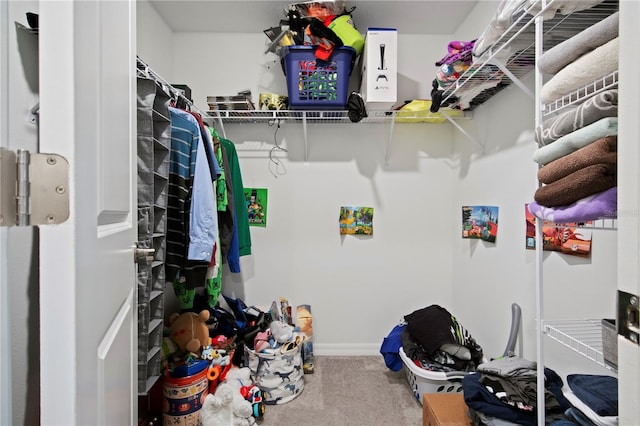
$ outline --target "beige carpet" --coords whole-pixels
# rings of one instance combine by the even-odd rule
[[[394,372],[386,368],[382,356],[347,357],[341,356],[315,356],[315,373],[305,375],[305,388],[299,396],[290,402],[280,405],[267,405],[263,419],[257,420],[260,426],[287,426],[291,425],[318,426],[376,426],[380,425],[399,426],[422,426],[422,407],[413,394],[408,384],[404,371]]]

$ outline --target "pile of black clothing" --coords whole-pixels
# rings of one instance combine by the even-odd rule
[[[465,376],[462,381],[462,387],[465,402],[469,408],[469,412],[475,424],[494,424],[532,426],[537,425],[537,363],[517,357],[506,357],[486,362],[478,366],[476,372]],[[562,392],[563,382],[559,375],[549,368],[545,368],[545,410],[546,424],[555,421],[562,421],[566,418],[563,414],[571,405]]]
[[[403,350],[408,358],[425,370],[436,371],[475,371],[476,367],[483,361],[483,353],[482,349],[471,335],[456,319],[449,311],[438,305],[432,305],[412,312],[404,317],[406,325],[401,337]]]

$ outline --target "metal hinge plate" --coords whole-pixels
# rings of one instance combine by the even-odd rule
[[[5,148],[0,148],[0,226],[33,226],[59,224],[67,220],[69,216],[69,164],[65,158],[56,154],[34,153],[24,150],[18,150],[17,154]]]

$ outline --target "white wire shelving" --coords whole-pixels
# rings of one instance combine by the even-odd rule
[[[280,122],[294,122],[302,124],[305,148],[305,162],[307,161],[308,143],[308,125],[323,124],[346,124],[350,125],[367,124],[384,124],[389,126],[385,163],[389,161],[391,142],[392,144],[394,127],[396,123],[409,124],[440,124],[448,122],[459,128],[457,120],[471,119],[471,112],[462,113],[458,110],[447,108],[442,108],[436,113],[425,111],[387,110],[367,110],[367,116],[356,122],[352,121],[349,116],[349,111],[343,110],[227,110],[219,109],[209,110],[205,116],[215,121],[222,127],[222,133],[225,134],[224,124],[272,124]]]
[[[575,320],[556,320],[543,322],[543,330],[546,336],[592,361],[599,365],[616,372],[615,367],[609,363],[605,361],[604,348],[602,333],[602,319],[577,319]]]
[[[466,98],[465,104],[460,109],[471,110],[485,102],[502,89],[512,84],[516,85],[533,99],[535,94],[521,80],[535,69],[536,54],[535,50],[536,42],[535,23],[537,18],[544,15],[553,9],[554,1],[543,1],[522,2],[521,10],[514,13],[511,25],[503,32],[483,55],[475,58],[468,70],[464,72],[454,84],[444,90],[442,105],[458,105],[460,100]],[[606,0],[594,7],[566,15],[557,12],[552,19],[544,19],[542,31],[544,50],[547,50],[616,12],[618,8],[617,1]],[[493,88],[477,94],[478,87],[493,86]],[[611,78],[606,79],[606,86],[611,84]],[[614,78],[617,84],[617,72]],[[574,96],[571,102],[577,102]],[[552,108],[558,109],[558,104]],[[545,114],[552,112],[545,110]]]
[[[603,91],[615,88],[618,86],[618,69],[610,74],[552,102],[544,105],[544,110],[543,115],[548,116],[559,112],[568,107],[582,103],[586,99],[594,95]]]
[[[536,301],[537,349],[536,353],[537,367],[537,424],[541,426],[545,424],[546,411],[544,394],[545,338],[550,338],[559,342],[599,364],[605,366],[602,345],[602,332],[600,320],[591,320],[572,322],[559,322],[546,320],[544,306],[544,262],[542,238],[542,221],[537,221],[536,227]],[[525,24],[530,29],[519,32],[525,37],[531,37],[531,47],[525,47],[522,51],[532,53],[536,63],[543,53],[576,35],[619,10],[618,0],[606,0],[593,7],[566,15],[556,13],[551,19],[545,12],[553,9],[558,2],[542,0],[534,5],[541,10]],[[583,102],[605,87],[617,84],[617,73],[583,89],[577,91],[550,105],[542,104],[540,95],[546,77],[533,65],[535,80],[535,126],[542,124],[545,116],[556,113],[564,108]],[[617,229],[617,212],[612,212],[611,218],[605,218],[579,226],[597,229]]]

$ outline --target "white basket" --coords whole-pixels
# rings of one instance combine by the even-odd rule
[[[443,372],[428,371],[419,367],[410,359],[406,356],[401,346],[399,353],[404,365],[404,370],[406,374],[409,385],[419,403],[422,404],[424,393],[457,393],[462,392],[462,379],[469,373],[456,371],[447,373]]]

